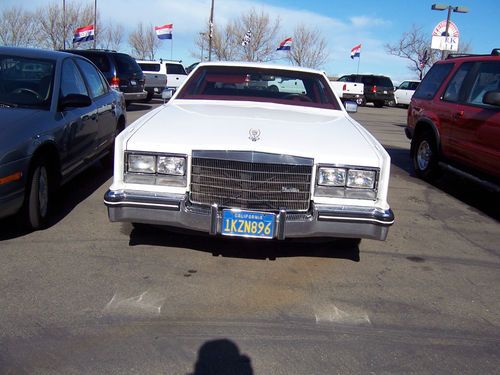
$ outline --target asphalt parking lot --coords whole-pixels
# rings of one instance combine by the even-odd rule
[[[135,230],[128,224],[108,222],[102,198],[110,184],[112,171],[97,164],[62,189],[50,228],[29,234],[18,230],[12,219],[0,220],[0,374],[361,374],[440,373],[447,374],[494,374],[500,367],[500,199],[455,176],[445,175],[432,184],[419,180],[410,174],[409,143],[404,135],[405,109],[362,107],[354,117],[369,129],[391,154],[392,162],[389,202],[397,217],[386,242],[363,240],[358,248],[341,241],[244,241],[154,230]],[[152,105],[132,105],[128,116],[129,122],[150,110]]]

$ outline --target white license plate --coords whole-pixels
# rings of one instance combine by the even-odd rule
[[[130,80],[130,84],[133,86],[136,86],[137,84],[136,80]]]
[[[386,94],[389,92],[385,91],[382,93]]]

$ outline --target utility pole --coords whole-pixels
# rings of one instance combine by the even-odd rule
[[[211,9],[210,13],[209,30],[209,50],[208,61],[211,61],[212,46],[213,30],[213,25],[214,5],[214,0],[211,0]]]
[[[97,21],[96,23],[97,17],[97,0],[95,0],[94,3],[94,35],[93,48],[96,49],[97,31]]]
[[[67,38],[66,29],[66,13],[65,0],[63,0],[63,48],[65,51],[66,47],[66,36]]]

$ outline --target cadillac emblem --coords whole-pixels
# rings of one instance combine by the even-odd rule
[[[260,135],[261,133],[260,129],[251,128],[249,131],[249,139],[254,142],[258,141],[260,139]]]

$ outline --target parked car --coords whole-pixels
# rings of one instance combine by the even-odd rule
[[[409,107],[406,134],[411,141],[411,157],[416,175],[425,179],[431,179],[443,168],[473,180],[494,191],[500,192],[500,57],[495,49],[491,55],[450,56],[450,58],[435,63],[423,80],[413,96]]]
[[[185,68],[187,74],[191,73],[192,69],[193,71],[194,69],[200,62],[196,62],[192,63],[192,64]]]
[[[154,95],[160,95],[167,86],[167,75],[166,64],[162,60],[156,61],[141,60],[137,60],[138,64],[144,73],[145,77],[145,89],[147,92],[147,96],[145,100],[147,102],[151,101]]]
[[[112,88],[122,92],[124,96],[127,105],[133,102],[140,102],[147,98],[147,93],[145,90],[145,79],[143,71],[137,63],[134,58],[127,54],[109,50],[89,49],[87,50],[79,49],[64,51],[86,57],[94,63],[101,71]]]
[[[181,62],[173,61],[165,61],[167,72],[167,89],[174,91],[176,91],[184,81],[187,77],[187,73],[184,67]]]
[[[397,106],[408,106],[413,95],[416,89],[420,83],[420,80],[405,80],[400,84],[394,92],[394,104]]]
[[[79,56],[62,52],[29,49],[0,47],[0,180],[0,218],[16,214],[27,227],[34,229],[44,226],[47,221],[54,193],[58,187],[96,161],[104,157],[112,159],[115,135],[125,127],[126,119],[124,100],[122,94],[110,88],[105,78],[89,60]]]
[[[390,78],[382,75],[362,74],[351,74],[340,77],[338,81],[343,82],[352,82],[363,83],[364,87],[364,98],[366,103],[373,103],[375,107],[383,107],[383,105],[394,101],[394,86]]]
[[[391,158],[376,139],[349,115],[332,91],[327,77],[320,71],[296,67],[254,63],[213,62],[199,64],[169,102],[131,124],[117,137],[113,182],[104,198],[110,221],[162,225],[187,229],[218,235],[282,239],[292,237],[332,237],[385,239],[395,217],[387,201]],[[300,81],[306,92],[287,91],[278,91],[260,88],[266,83],[276,81],[291,82]],[[352,103],[348,110],[356,110],[356,104]]]

